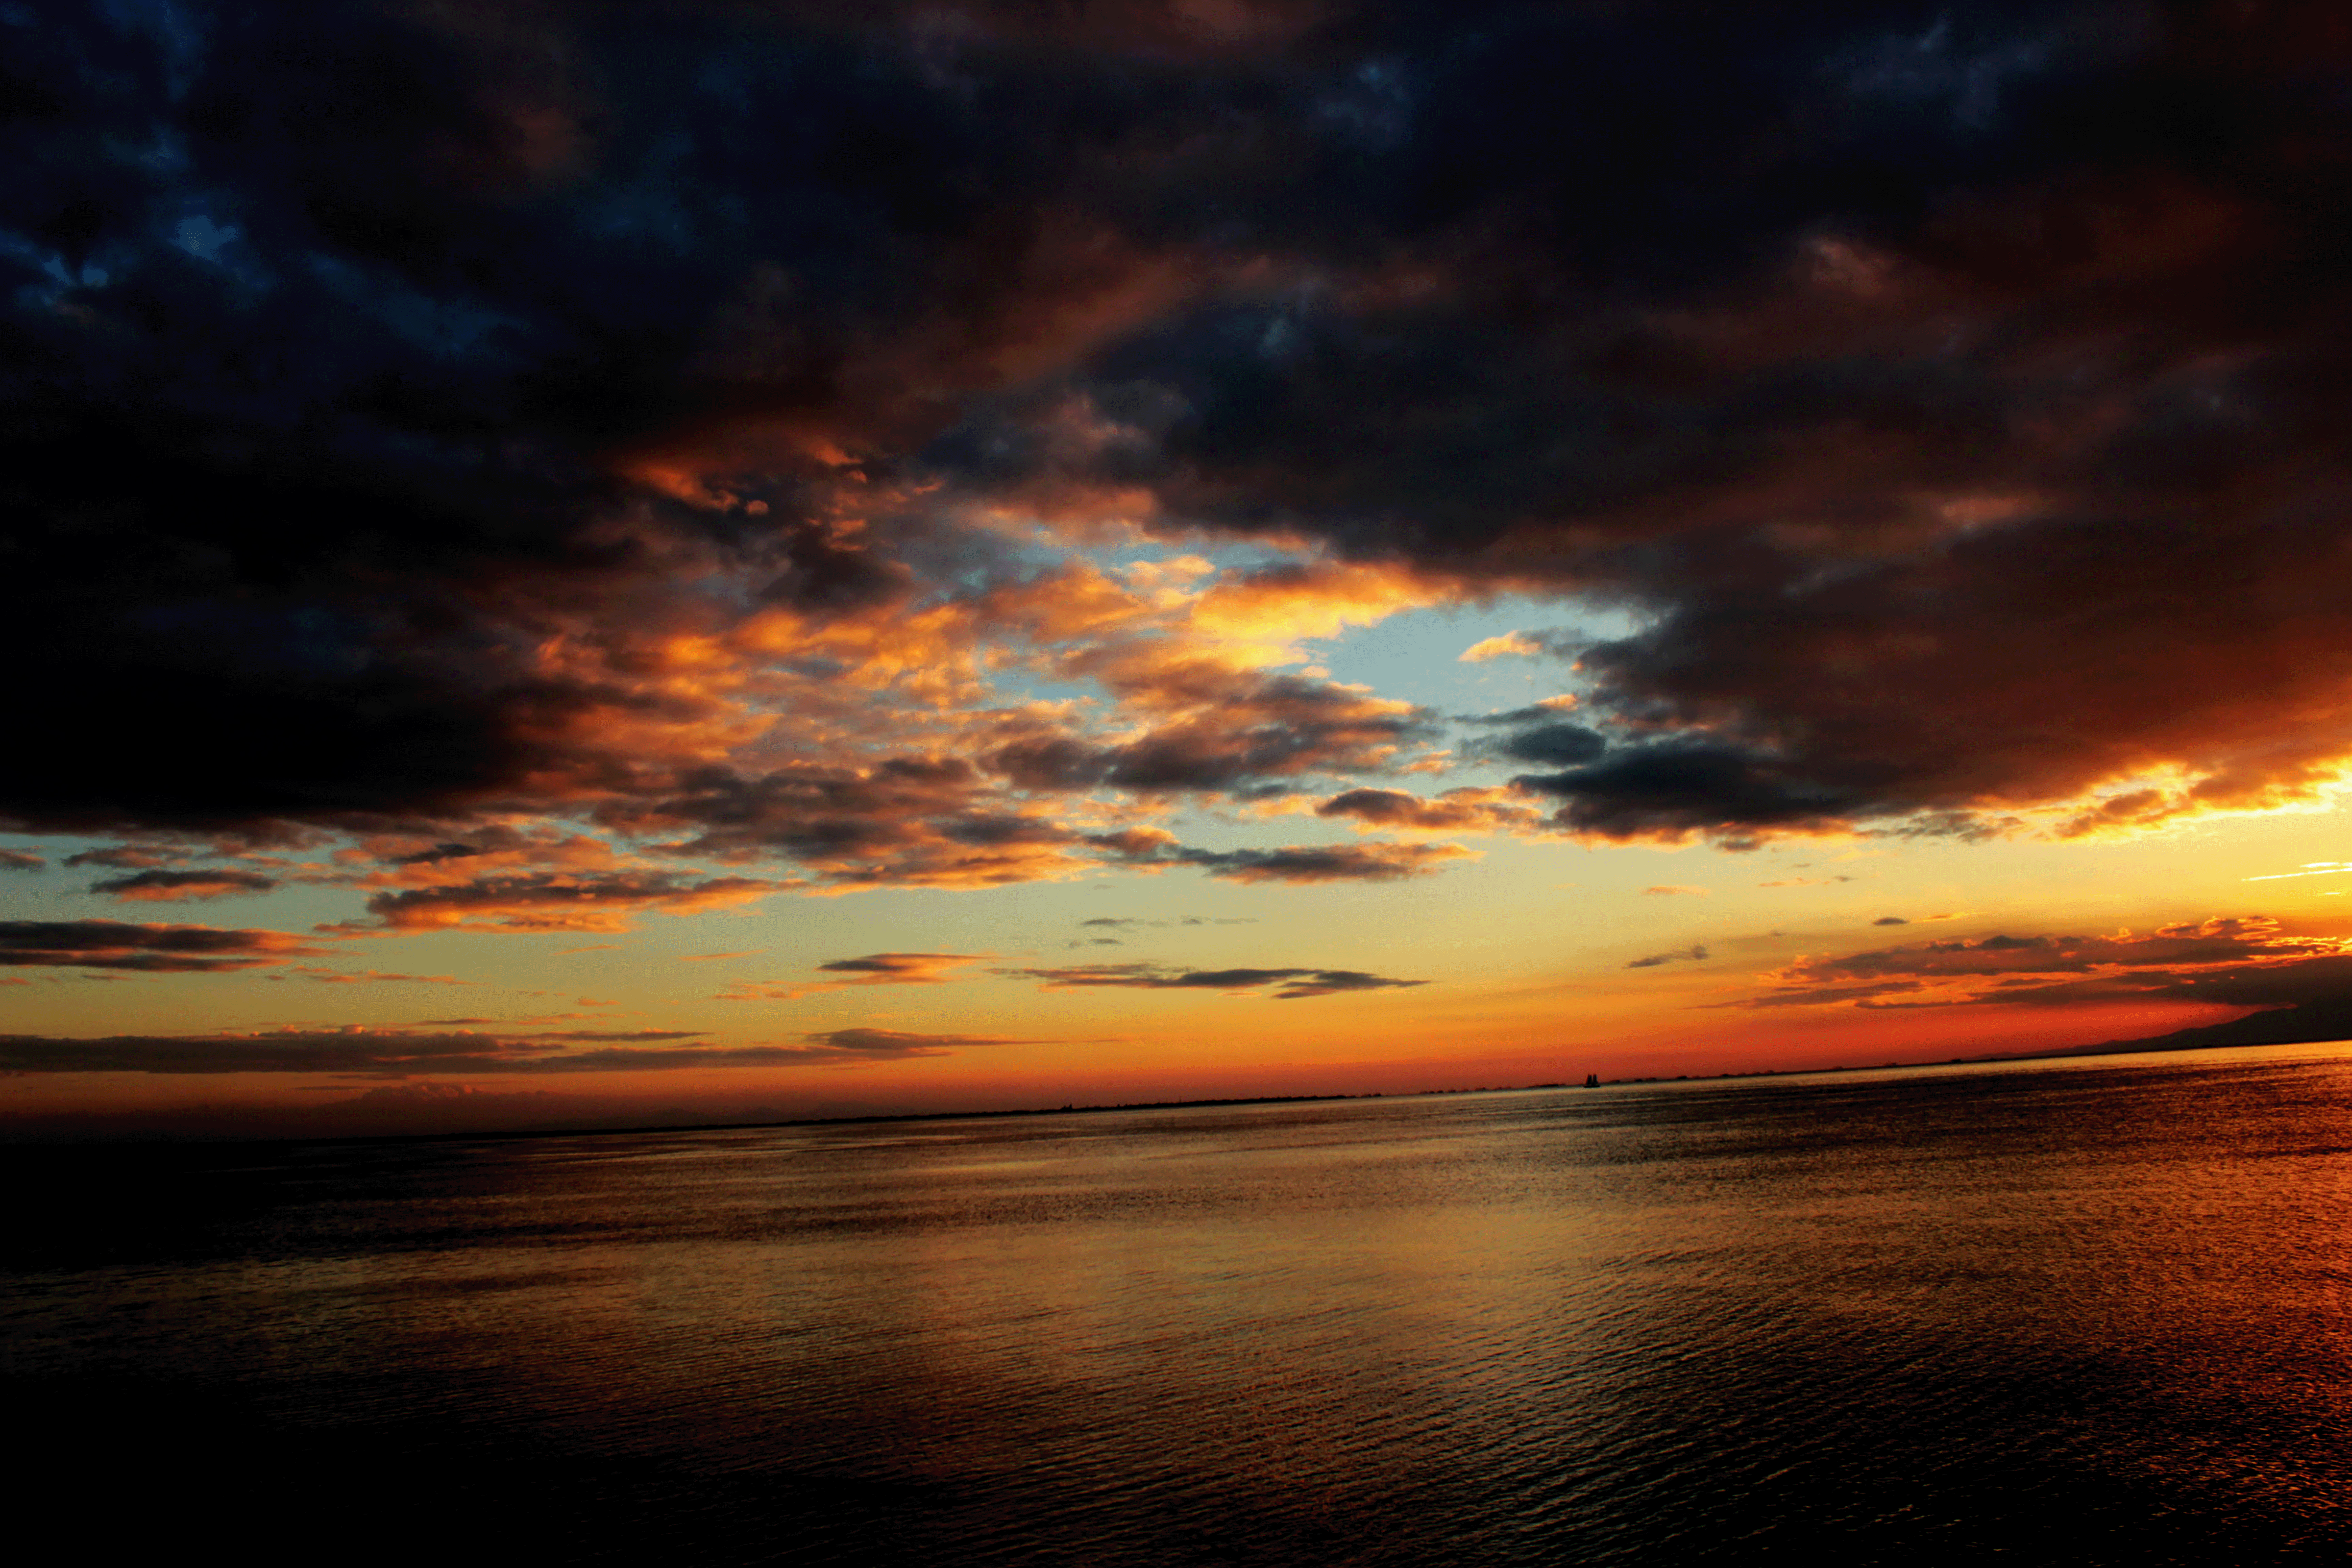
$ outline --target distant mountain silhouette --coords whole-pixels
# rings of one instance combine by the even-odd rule
[[[2307,1044],[2352,1039],[2352,994],[2318,997],[2294,1005],[2260,1012],[2226,1023],[2180,1030],[2161,1036],[2083,1047],[2063,1054],[2076,1055],[2242,1046]]]

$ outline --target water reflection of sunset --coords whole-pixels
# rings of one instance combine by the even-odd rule
[[[262,1543],[316,1531],[355,1468],[405,1496],[478,1485],[530,1504],[490,1510],[483,1538],[566,1562],[621,1552],[731,1561],[790,1538],[796,1559],[951,1563],[1002,1554],[1139,1563],[1168,1555],[1384,1563],[1602,1553],[1640,1561],[1745,1556],[1774,1538],[2119,1563],[2166,1554],[2328,1562],[2341,1541],[2340,1133],[2352,1070],[2342,1053],[2277,1047],[1604,1088],[847,1125],[393,1143],[35,1152],[51,1176],[80,1159],[79,1191],[201,1194],[188,1226],[92,1233],[63,1205],[18,1226],[10,1263],[24,1285],[11,1404],[68,1436],[114,1421],[129,1460],[173,1452],[123,1538],[179,1527],[205,1489],[264,1465],[288,1497],[251,1528]],[[71,1501],[104,1485],[68,1444],[31,1460],[47,1495]],[[393,1512],[375,1539],[404,1550],[447,1526],[438,1507]]]

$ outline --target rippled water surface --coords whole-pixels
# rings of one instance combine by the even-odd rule
[[[2343,1560],[2352,1468],[2352,1061],[2302,1048],[1710,1083],[813,1128],[228,1150],[15,1152],[3,1363],[14,1431],[39,1436],[27,1496],[119,1546],[234,1539],[254,1552],[445,1556],[457,1542],[559,1561],[1154,1563],[1695,1563],[1769,1560],[2263,1563]]]

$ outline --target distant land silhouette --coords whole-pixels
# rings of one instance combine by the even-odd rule
[[[2020,1053],[2020,1058],[2088,1055],[2230,1047],[2313,1044],[2352,1039],[2352,994],[2317,998],[2288,1006],[2270,1009],[2221,1024],[2188,1028],[2156,1037],[2107,1042],[2063,1049]],[[2010,1059],[2003,1057],[1974,1059]]]

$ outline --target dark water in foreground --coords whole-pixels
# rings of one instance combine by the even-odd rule
[[[1706,1563],[1781,1559],[2160,1563],[2340,1561],[2352,1536],[2352,1062],[2304,1048],[1774,1080],[855,1127],[227,1151],[26,1151],[12,1154],[2,1397],[33,1456],[17,1516],[79,1520],[94,1548],[234,1543],[250,1553],[684,1562],[1153,1563]]]

